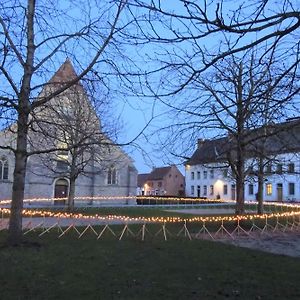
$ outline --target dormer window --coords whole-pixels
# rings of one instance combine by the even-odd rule
[[[295,167],[294,163],[289,163],[288,166],[288,173],[294,173],[295,171]]]

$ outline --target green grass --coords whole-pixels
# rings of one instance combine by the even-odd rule
[[[59,239],[54,232],[38,238],[36,234],[27,237],[28,243],[20,247],[8,248],[4,246],[6,232],[0,232],[0,275],[1,299],[110,299],[214,299],[300,299],[300,259],[269,254],[208,241],[198,240],[191,241],[180,239],[173,239],[166,242],[161,239],[152,239],[144,242],[129,239],[118,241],[108,237],[103,240],[95,240],[94,236],[87,236],[79,240],[71,234]]]

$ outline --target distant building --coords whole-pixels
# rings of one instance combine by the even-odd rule
[[[263,199],[266,201],[300,201],[300,119],[294,119],[283,123],[270,125],[268,129],[271,133],[263,138],[264,151],[263,156],[263,174],[264,182]],[[236,200],[236,192],[235,179],[229,166],[227,156],[230,150],[234,154],[233,146],[230,137],[225,137],[221,138],[208,140],[198,140],[198,147],[189,160],[185,163],[186,177],[186,195],[194,197],[219,198],[230,200]],[[247,145],[247,154],[245,166],[246,174],[245,187],[245,200],[255,201],[258,190],[258,178],[259,158],[260,152],[258,151],[262,138],[253,139],[252,145]],[[257,130],[248,132],[250,137],[257,133]]]
[[[81,83],[77,83],[62,93],[52,99],[36,113],[35,120],[40,119],[40,126],[49,126],[42,129],[49,134],[47,138],[37,130],[30,129],[28,136],[28,150],[41,150],[52,148],[61,148],[60,150],[46,154],[33,155],[28,158],[25,183],[25,198],[60,198],[67,197],[70,190],[70,164],[72,160],[71,151],[67,149],[67,143],[71,139],[68,124],[63,123],[63,119],[71,124],[75,120],[80,121],[77,132],[88,130],[91,137],[87,142],[99,135],[104,142],[76,149],[82,155],[77,159],[85,169],[84,173],[80,173],[76,181],[75,197],[112,196],[126,196],[135,195],[137,180],[137,171],[131,158],[119,147],[114,145],[104,133],[102,133],[100,120],[92,107],[88,96]],[[12,186],[14,163],[14,155],[12,151],[0,149],[0,199],[10,199],[12,191]],[[62,83],[67,82],[76,77],[75,71],[70,61],[66,60],[41,91],[39,98],[60,87]],[[16,125],[12,124],[10,128],[0,132],[0,145],[15,147],[15,133]],[[77,118],[74,114],[80,112],[81,116]]]
[[[151,173],[147,174],[138,174],[138,190],[137,195],[156,195],[179,196],[184,196],[184,177],[176,166],[172,165],[173,166],[154,168]]]

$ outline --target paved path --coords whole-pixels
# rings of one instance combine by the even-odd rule
[[[249,248],[271,253],[295,257],[300,257],[300,231],[296,232],[280,233],[273,233],[267,236],[247,237],[245,236],[235,237],[235,240],[231,239],[217,240],[225,243],[230,244],[241,247]]]
[[[197,209],[186,209],[168,210],[165,211],[169,212],[173,212],[186,214],[201,215],[223,215],[234,214],[235,212],[235,210],[230,208],[226,209],[227,208],[213,208],[201,209],[195,208]],[[247,211],[247,213],[255,213],[255,211]]]

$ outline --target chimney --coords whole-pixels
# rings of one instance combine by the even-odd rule
[[[198,139],[198,149],[204,144],[205,140],[206,139]]]

